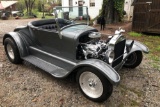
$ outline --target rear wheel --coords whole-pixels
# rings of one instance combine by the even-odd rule
[[[141,62],[143,58],[143,55],[141,51],[138,51],[131,53],[127,59],[124,65],[124,67],[129,68],[135,68],[140,65]]]
[[[98,70],[88,67],[85,67],[78,71],[76,78],[77,81],[80,89],[81,91],[85,96],[86,97],[91,100],[97,102],[102,102],[106,100],[111,96],[113,89],[113,85],[109,82],[105,76],[101,74]]]
[[[9,37],[4,40],[4,45],[5,51],[7,55],[7,56],[10,61],[11,62],[15,64],[21,63],[22,61],[20,57],[19,51],[17,47],[17,46],[12,38]]]

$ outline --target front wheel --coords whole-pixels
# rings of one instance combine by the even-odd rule
[[[138,51],[131,53],[128,57],[124,65],[124,67],[129,68],[135,68],[140,65],[141,62],[143,58],[143,55],[141,51]]]
[[[84,96],[93,101],[98,102],[102,102],[106,100],[111,96],[113,89],[113,85],[109,82],[105,76],[101,74],[98,70],[88,67],[85,67],[78,71],[76,78],[77,81],[80,89],[81,91],[84,95]]]

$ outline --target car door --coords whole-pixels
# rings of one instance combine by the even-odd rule
[[[52,54],[58,55],[62,54],[60,52],[61,47],[62,49],[61,43],[62,45],[60,38],[58,34],[58,31],[51,30],[45,29],[33,29],[34,37],[35,35],[37,42],[38,40],[38,46],[35,47],[38,48],[44,51]]]

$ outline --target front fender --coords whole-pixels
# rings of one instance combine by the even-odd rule
[[[134,39],[134,43],[132,48],[130,52],[131,53],[137,51],[141,51],[145,53],[149,53],[149,48],[145,45],[135,40]],[[132,41],[133,40],[126,40],[126,44],[130,44]]]
[[[11,37],[13,39],[17,46],[21,57],[27,56],[25,55],[28,54],[27,48],[24,42],[20,36],[20,34],[16,32],[10,32],[6,34],[5,34],[3,38],[3,44],[4,46],[4,41],[7,37]]]
[[[119,75],[111,66],[104,62],[100,60],[96,59],[87,59],[89,60],[85,60],[80,62],[74,67],[73,71],[79,68],[84,67],[86,66],[95,68],[96,69],[100,71],[98,72],[101,72],[111,83],[115,85],[116,84],[118,84],[120,80],[120,76]]]

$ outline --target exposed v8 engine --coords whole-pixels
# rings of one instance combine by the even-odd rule
[[[106,62],[108,62],[108,50],[109,52],[108,47],[109,43],[108,45],[108,39],[107,41],[105,40],[100,40],[101,34],[97,32],[93,32],[89,34],[89,38],[93,39],[92,40],[86,43],[82,43],[81,46],[82,51],[81,52],[83,53],[84,59],[89,59],[91,58],[100,59]],[[114,57],[113,55],[112,57]]]
[[[105,41],[99,41],[93,40],[88,43],[83,44],[82,48],[83,47],[82,49],[84,50],[82,50],[85,57],[85,59],[92,58],[99,58],[101,54],[102,55],[107,49],[107,43],[106,45]]]

